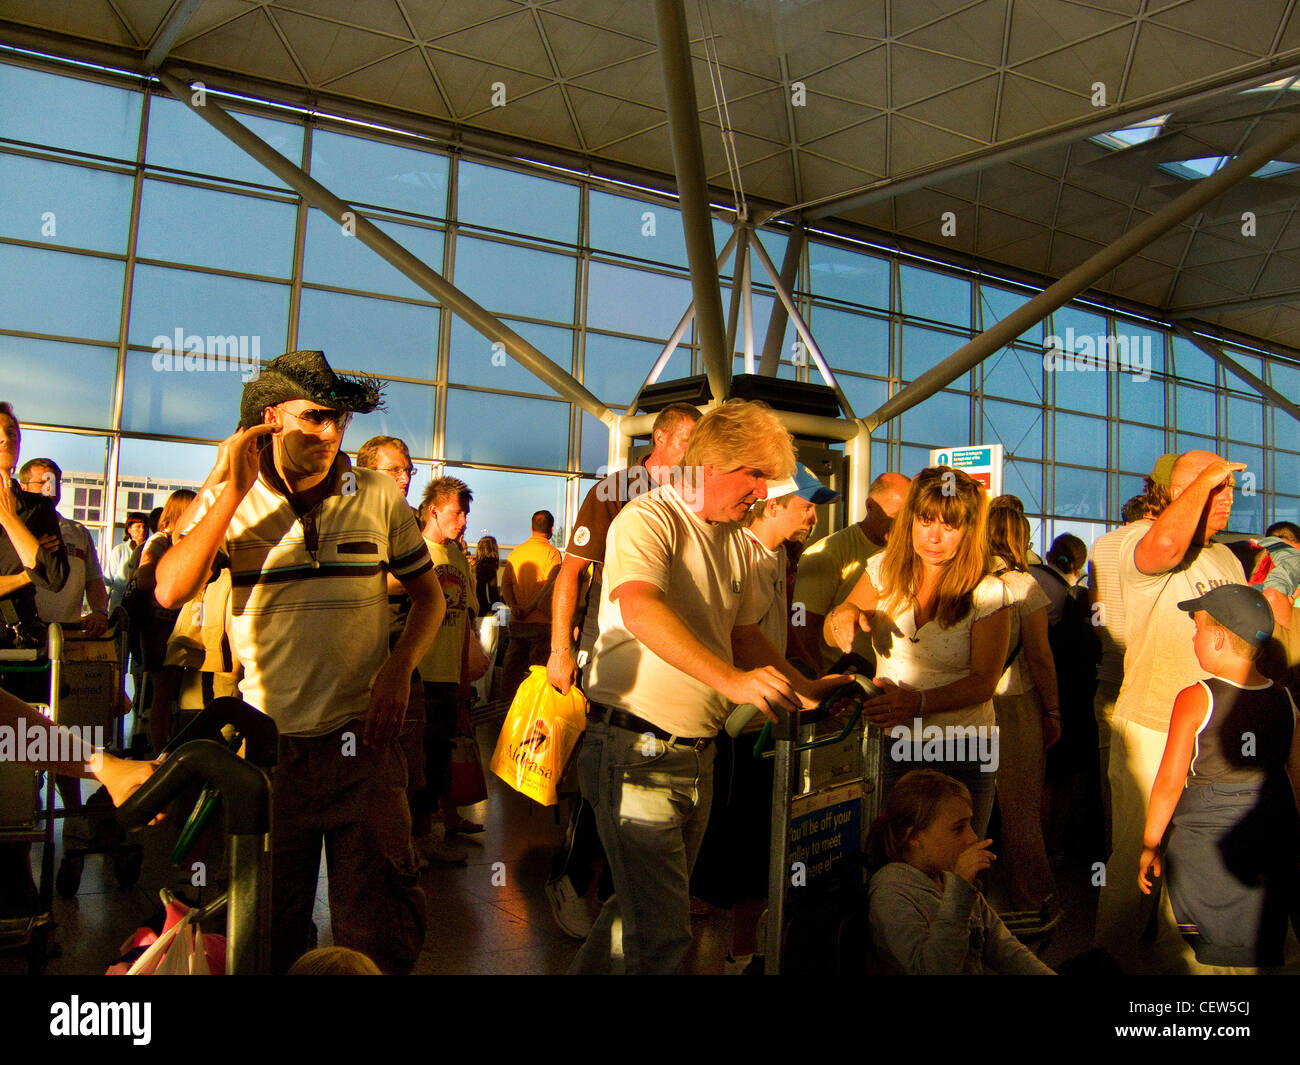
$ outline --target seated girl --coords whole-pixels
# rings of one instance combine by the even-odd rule
[[[914,770],[904,775],[889,793],[884,811],[872,826],[867,845],[869,862],[878,867],[869,884],[869,919],[873,944],[886,973],[914,975],[974,974],[1053,975],[1052,971],[1010,933],[974,884],[975,877],[994,862],[989,839],[979,840],[971,826],[972,809],[970,791],[957,780],[933,770]]]

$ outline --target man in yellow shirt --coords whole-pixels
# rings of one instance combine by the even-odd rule
[[[549,542],[554,528],[554,516],[543,509],[532,516],[530,538],[513,550],[507,561],[501,586],[503,598],[511,611],[510,638],[503,667],[503,692],[510,701],[531,665],[546,665],[551,635],[550,606],[548,596],[561,563],[561,553]]]

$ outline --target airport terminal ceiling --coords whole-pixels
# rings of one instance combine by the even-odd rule
[[[864,237],[1039,283],[1063,275],[1270,131],[1300,114],[1300,8],[1292,1],[1032,0],[685,0],[706,169],[715,204],[732,204],[740,186],[756,219],[774,217]],[[449,143],[519,154],[671,190],[674,180],[653,6],[648,0],[66,0],[58,3],[0,0],[0,41],[143,72],[160,67],[206,84],[432,132]],[[1292,354],[1300,350],[1300,150],[1294,147],[1099,279],[1091,291],[1115,303]],[[723,125],[733,136],[739,176],[733,179],[724,154]]]

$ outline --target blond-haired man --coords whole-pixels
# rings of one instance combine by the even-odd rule
[[[806,680],[784,660],[757,627],[767,602],[756,582],[746,580],[746,543],[740,522],[754,502],[766,496],[768,480],[792,476],[795,468],[793,440],[770,409],[759,403],[731,401],[705,414],[692,433],[679,476],[627,504],[611,525],[607,542],[597,641],[588,686],[590,721],[578,766],[583,791],[592,808],[616,886],[572,968],[576,972],[672,973],[678,969],[691,941],[688,882],[707,821],[712,789],[713,740],[733,703],[752,703],[775,720],[774,706],[790,710],[815,703],[841,679]]]

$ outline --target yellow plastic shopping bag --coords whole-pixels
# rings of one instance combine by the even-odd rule
[[[548,683],[545,666],[532,666],[514,698],[498,739],[490,766],[493,772],[516,790],[543,805],[554,805],[558,800],[558,786],[568,760],[586,726],[586,698],[575,685],[563,696]]]

